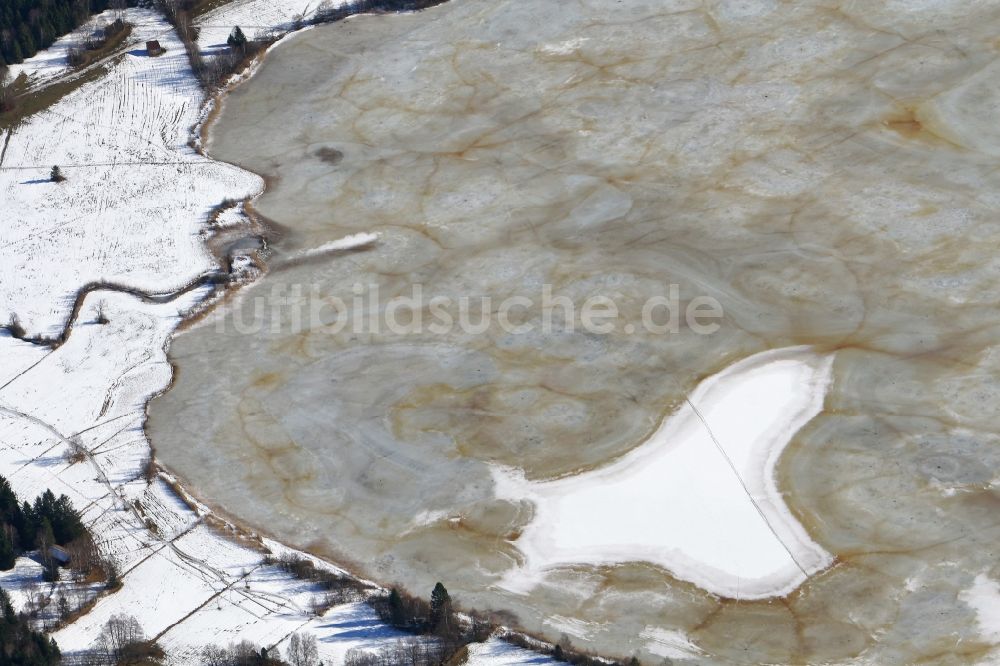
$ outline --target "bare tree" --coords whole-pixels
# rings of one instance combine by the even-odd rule
[[[251,642],[245,640],[239,643],[231,643],[228,647],[216,646],[208,646],[201,651],[200,666],[249,666],[264,663],[261,658],[261,650]]]
[[[319,660],[317,641],[314,635],[306,633],[306,634],[295,633],[290,638],[288,647],[286,651],[286,659],[294,666],[315,666]]]
[[[145,642],[145,636],[141,626],[135,617],[125,614],[118,614],[111,617],[104,626],[97,641],[97,649],[110,664],[120,664],[127,663],[133,647]]]
[[[29,593],[24,606],[23,612],[31,618],[36,618],[49,606],[50,598],[42,592]]]
[[[14,85],[9,70],[6,65],[0,65],[0,112],[7,111],[13,108],[14,104]]]
[[[230,666],[231,662],[230,651],[223,647],[214,645],[210,645],[205,647],[202,651],[201,656],[201,662],[202,666]]]
[[[349,650],[345,657],[345,666],[435,666],[445,661],[448,657],[448,653],[442,649],[441,643],[422,641],[414,636],[371,651],[356,648]]]
[[[86,580],[95,572],[99,572],[102,567],[102,563],[100,551],[89,534],[84,534],[65,546],[70,562],[70,569],[75,579],[79,582]]]
[[[123,21],[127,5],[127,0],[111,0],[109,6],[114,12],[115,21]]]
[[[398,654],[397,659],[409,666],[420,666],[430,660],[426,649],[417,638],[412,637],[402,640],[398,644]]]
[[[66,459],[70,464],[74,464],[82,462],[86,460],[88,456],[88,451],[78,436],[69,438],[68,443],[68,449],[65,455]]]

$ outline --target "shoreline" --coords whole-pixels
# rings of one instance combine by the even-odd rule
[[[337,643],[323,649],[332,658],[357,647],[376,650],[399,639],[398,632],[381,623],[369,607],[334,607],[317,616],[311,611],[323,593],[272,568],[260,555],[261,543],[248,540],[245,532],[201,505],[166,471],[148,475],[155,453],[145,431],[150,401],[172,387],[177,372],[166,357],[173,337],[226,299],[212,297],[239,293],[239,289],[216,290],[223,262],[206,239],[207,219],[163,205],[172,225],[160,227],[194,241],[188,263],[205,258],[215,264],[178,290],[162,293],[128,285],[131,277],[90,281],[70,293],[58,327],[50,326],[54,340],[0,330],[0,340],[7,340],[17,362],[3,381],[5,441],[0,450],[0,472],[11,479],[18,493],[30,498],[45,488],[66,490],[106,556],[119,568],[122,585],[112,593],[64,579],[57,587],[25,580],[27,591],[79,595],[87,612],[67,624],[52,616],[54,605],[36,623],[54,635],[66,656],[90,651],[109,614],[124,613],[137,618],[148,636],[164,640],[169,664],[190,664],[204,645],[225,644],[247,629],[240,598],[258,606],[248,639],[274,650],[295,631],[311,627]],[[134,80],[146,85],[170,132],[155,125],[141,127],[162,142],[153,146],[176,156],[198,176],[214,168],[215,182],[201,183],[201,190],[220,200],[236,186],[244,186],[251,173],[201,154],[188,143],[198,125],[196,99],[207,108],[213,98],[197,93],[186,56],[173,44],[167,56],[156,60],[132,53],[92,88],[112,99],[134,101]],[[33,120],[47,130],[54,117],[73,124],[72,112],[82,101],[80,94]],[[231,616],[217,627],[200,614],[209,606],[222,610],[220,592],[239,587],[239,598],[224,600]],[[372,636],[359,641],[344,624],[359,620],[372,623]],[[120,192],[124,187],[106,179],[107,187],[95,186],[97,192]],[[73,445],[87,450],[85,461],[70,460]],[[149,14],[148,32],[160,28],[163,18]],[[44,399],[55,385],[69,400]],[[59,191],[71,191],[86,179],[80,175]],[[325,570],[338,572],[331,563],[311,557]],[[183,86],[169,84],[175,71],[180,71]],[[50,133],[39,130],[30,138],[47,141]],[[291,549],[275,541],[272,550],[291,553]],[[282,598],[280,608],[269,608],[269,598]],[[75,277],[71,263],[62,284]],[[128,149],[145,135],[129,136]],[[38,301],[50,294],[31,294]],[[90,150],[89,136],[81,143]]]
[[[498,623],[610,653],[705,662],[828,663],[993,659],[1000,647],[986,610],[999,599],[990,508],[996,505],[997,431],[988,406],[998,387],[988,295],[997,201],[972,194],[994,190],[996,146],[988,121],[997,92],[981,74],[993,51],[989,9],[848,7],[834,17],[818,2],[788,12],[735,17],[725,3],[678,15],[628,0],[623,5],[467,4],[406,22],[426,28],[398,36],[376,17],[306,38],[343,67],[298,45],[243,63],[255,85],[209,95],[160,15],[138,7],[135,40],[163,39],[165,56],[130,50],[2,138],[0,190],[11,220],[2,234],[7,315],[22,319],[0,331],[0,473],[28,501],[46,489],[68,495],[122,581],[114,595],[66,576],[52,585],[31,572],[0,572],[0,582],[73,661],[88,651],[110,616],[128,613],[166,650],[168,666],[197,663],[205,646],[250,641],[278,653],[298,631],[318,636],[323,663],[343,663],[349,650],[378,651],[407,641],[360,601],[369,591],[336,601],[263,555],[263,546],[331,568],[353,556],[378,577],[425,593],[438,577],[462,606],[499,609]],[[271,284],[319,284],[318,293],[344,295],[355,277],[373,275],[400,294],[427,271],[445,288],[493,294],[544,279],[585,290],[612,278],[635,300],[674,280],[726,301],[725,337],[676,341],[540,339],[496,356],[457,356],[444,344],[436,357],[476,376],[466,379],[416,346],[373,339],[226,335],[214,317],[230,322],[283,298]],[[837,362],[822,410],[779,449],[754,453],[745,495],[766,505],[732,520],[705,516],[739,493],[724,465],[734,439],[720,434],[712,474],[683,462],[657,463],[680,447],[662,434],[672,414],[743,433],[743,417],[716,416],[685,382],[711,378],[760,351],[810,343]],[[736,598],[714,594],[655,565],[621,561],[695,530],[728,544],[708,552],[757,574],[773,564],[744,535],[771,509],[779,509],[833,560],[785,596],[751,601],[752,587],[738,581]],[[232,0],[203,21],[202,54],[222,53],[229,29],[299,25],[306,0]],[[487,466],[461,474],[476,458],[533,471],[520,487],[541,497],[536,504],[496,501]],[[304,249],[381,224],[396,223],[369,256],[310,255]],[[225,506],[268,527],[254,531],[154,462],[159,452],[200,482]],[[493,586],[515,561],[546,580],[522,599]],[[272,179],[209,157],[198,142],[269,169]],[[920,127],[929,106],[884,97],[886,90],[935,101],[932,128]],[[293,229],[253,227],[256,201]],[[325,146],[344,149],[344,166],[322,167]],[[59,620],[65,603],[37,604],[63,595],[83,616]],[[67,169],[68,183],[46,179],[52,163]],[[497,666],[480,647],[469,666]],[[551,660],[522,652],[501,664]],[[683,504],[683,480],[704,492]],[[963,136],[961,151],[937,138]],[[761,388],[762,402],[786,392]],[[919,57],[932,45],[943,60]]]
[[[157,457],[155,445],[148,430],[150,408],[154,401],[173,389],[180,369],[170,353],[174,338],[209,317],[220,314],[220,310],[261,279],[273,268],[282,269],[289,261],[298,263],[312,260],[315,253],[326,254],[327,250],[322,247],[293,254],[274,268],[261,259],[258,263],[259,272],[248,279],[229,282],[219,291],[209,294],[181,319],[165,341],[163,351],[171,369],[169,384],[146,399],[141,427],[150,453],[149,463],[153,465],[157,477],[164,481],[185,505],[199,517],[199,521],[218,531],[222,538],[239,542],[247,541],[267,554],[290,554],[302,556],[325,570],[346,575],[376,591],[387,592],[393,585],[374,580],[362,574],[360,566],[312,547],[287,543],[237,517],[220,505],[206,498],[196,486],[168,467]],[[282,236],[282,227],[255,210],[254,203],[266,194],[274,178],[254,171],[244,165],[219,159],[210,153],[212,127],[222,115],[228,95],[242,85],[251,81],[263,66],[272,49],[291,39],[329,22],[322,22],[290,30],[261,51],[244,70],[230,78],[223,87],[207,95],[196,123],[191,127],[189,146],[206,159],[228,165],[252,174],[262,182],[257,192],[231,204],[222,204],[212,217],[240,207],[246,231],[257,229]],[[526,649],[522,643],[535,645],[531,652],[544,660],[555,644],[526,630],[503,625],[490,642],[498,638],[515,649]],[[356,247],[363,250],[378,240],[378,233],[360,233],[332,242],[336,244],[354,238],[359,241]],[[411,13],[448,2],[448,0],[434,0],[424,7],[394,13]],[[211,244],[214,234],[205,239],[205,249],[223,263]],[[333,248],[331,252],[349,252],[357,248],[351,246]],[[339,21],[358,15],[385,13],[368,11],[344,16]],[[418,634],[411,637],[419,640],[425,637]],[[507,643],[507,638],[519,639],[512,643]],[[270,236],[257,236],[266,242]],[[623,664],[628,657],[617,657]]]
[[[205,496],[195,485],[188,482],[167,467],[163,467],[199,505],[221,519],[234,530],[249,535],[262,543],[268,542],[277,543],[347,572],[357,579],[387,590],[386,583],[374,581],[362,574],[359,565],[324,549],[280,539],[236,516]],[[709,383],[735,369],[763,363],[766,358],[810,351],[818,357],[825,354],[832,358],[829,351],[812,346],[800,346],[769,349],[735,359],[722,359],[698,377],[691,380],[692,391],[698,392],[702,384]],[[776,591],[741,596],[738,592],[722,595],[722,601],[759,601],[768,602],[778,599],[784,599],[798,592],[803,584],[814,574],[820,573],[836,562],[836,558],[827,554],[822,566],[815,568],[806,576]],[[615,458],[559,478],[567,479],[615,465],[634,453],[656,435],[684,406],[683,401],[678,409],[666,405],[661,417],[648,435],[629,451]],[[627,561],[658,568],[682,585],[691,585],[699,591],[717,594],[704,580],[691,577],[651,559]],[[217,99],[211,121],[200,125],[199,131],[204,138],[206,154],[211,142],[209,134],[213,123],[221,116],[225,102],[224,95]],[[795,428],[770,462],[767,470],[768,480],[775,483],[775,463],[796,433]],[[785,505],[785,518],[791,519],[801,531],[806,532],[805,527],[794,514],[794,510]],[[602,562],[592,563],[595,568],[616,567],[616,562]],[[521,634],[539,641],[538,634],[527,630],[515,630]],[[269,48],[254,65],[254,74],[263,64],[263,58],[269,53]],[[225,307],[225,303],[213,304],[208,314],[220,314],[216,307]],[[258,278],[240,285],[236,292],[254,284]],[[264,189],[253,197],[254,202],[268,192],[266,184]],[[241,76],[238,85],[252,80],[252,76]],[[246,166],[235,165],[248,170]],[[266,181],[266,177],[256,174]]]
[[[207,498],[197,487],[157,460],[162,469],[178,480],[182,488],[198,503],[238,531],[249,534],[258,540],[279,543],[346,571],[359,580],[370,581],[366,576],[361,575],[359,566],[319,548],[293,542],[287,543],[269,534],[267,530],[255,527],[249,522],[237,517],[217,503]],[[262,52],[245,71],[237,75],[206,104],[207,112],[203,114],[203,119],[193,130],[200,153],[214,159],[209,153],[212,141],[211,131],[225,109],[227,95],[241,85],[250,82],[263,66],[273,47],[300,33],[297,31],[284,36]],[[761,356],[788,353],[790,349],[801,351],[802,347],[768,349],[749,356],[721,359],[690,382],[692,390],[704,382],[708,382],[735,366],[741,366]],[[583,468],[561,478],[566,479],[614,465],[640,448],[662,428],[685,403],[676,406],[666,405],[648,434],[627,452],[594,466]],[[683,572],[674,570],[652,559],[633,560],[637,563],[662,568],[663,572],[680,583],[692,585],[700,591],[715,595],[718,591],[693,578],[683,576]],[[795,593],[809,576],[777,591],[743,598],[751,600],[769,600],[785,598]],[[231,163],[235,166],[253,173],[264,182],[262,189],[242,203],[249,208],[268,191],[271,177],[259,174],[243,164]],[[225,307],[225,301],[210,306],[205,315],[220,314],[219,307]],[[243,283],[233,293],[253,285],[262,276],[258,276],[254,280]],[[597,568],[610,566],[614,568],[616,562],[595,562]],[[796,519],[792,510],[788,510],[788,514],[801,530],[806,530]],[[825,561],[828,565],[836,560],[828,556]],[[171,358],[175,378],[177,369]],[[386,590],[382,582],[375,582],[380,587]],[[821,567],[811,573],[817,573],[826,567]],[[769,472],[774,476],[773,464]],[[531,632],[523,632],[531,637]]]

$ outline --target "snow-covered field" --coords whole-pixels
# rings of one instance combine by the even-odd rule
[[[510,644],[493,637],[484,643],[471,645],[468,647],[469,657],[466,663],[478,666],[504,666],[527,665],[531,664],[542,665],[558,663],[551,658]]]
[[[543,571],[559,564],[643,561],[656,563],[716,594],[737,598],[760,598],[790,592],[809,575],[827,566],[832,558],[812,541],[785,504],[772,474],[777,460],[792,436],[821,410],[830,378],[833,356],[817,356],[808,349],[794,348],[755,355],[702,382],[684,405],[643,444],[612,465],[580,475],[547,482],[528,482],[517,472],[496,467],[497,496],[514,500],[530,499],[536,507],[534,520],[516,542],[526,559],[525,566],[505,580],[503,586],[516,591],[534,585]]]
[[[78,290],[88,282],[103,281],[126,284],[149,293],[168,293],[182,287],[216,266],[205,246],[203,233],[209,211],[228,197],[239,199],[261,191],[262,183],[255,175],[201,156],[188,146],[192,126],[197,122],[203,99],[181,43],[163,19],[151,10],[129,10],[128,18],[135,26],[132,40],[158,39],[168,52],[158,57],[149,57],[144,48],[133,48],[111,60],[107,74],[83,86],[11,131],[0,165],[0,196],[7,225],[0,232],[0,322],[6,323],[14,313],[31,335],[56,335],[62,330]],[[67,179],[64,183],[49,182],[51,166],[59,165]]]
[[[344,0],[236,0],[206,13],[196,19],[195,23],[199,30],[199,42],[203,50],[210,52],[225,46],[233,26],[240,26],[247,37],[252,39],[266,32],[285,32],[294,29],[297,23],[313,16],[321,8],[341,6],[349,3]]]

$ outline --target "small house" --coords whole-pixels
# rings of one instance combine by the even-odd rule
[[[157,40],[146,41],[146,48],[148,56],[152,57],[160,55],[166,51]]]
[[[68,566],[71,562],[71,556],[65,549],[56,545],[54,545],[49,548],[49,556],[61,566]]]

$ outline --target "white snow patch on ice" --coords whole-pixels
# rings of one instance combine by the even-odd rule
[[[980,574],[975,578],[972,587],[960,593],[960,600],[975,610],[981,634],[986,641],[993,642],[1000,641],[1000,582],[995,581],[985,574]]]
[[[583,37],[576,38],[556,43],[544,44],[538,48],[542,52],[551,55],[568,55],[579,50],[590,38]]]
[[[553,615],[544,621],[544,624],[553,628],[558,631],[570,636],[586,640],[590,639],[596,630],[600,629],[601,625],[576,618],[572,618],[559,615]]]
[[[331,241],[317,247],[304,250],[290,257],[292,259],[299,259],[317,256],[337,251],[342,251],[354,249],[373,243],[380,237],[380,233],[373,233],[363,232],[346,236],[342,238]]]
[[[701,650],[695,645],[682,632],[653,627],[647,627],[641,634],[641,638],[647,641],[645,645],[646,650],[659,656],[674,659],[690,659],[698,657],[702,654]]]
[[[790,592],[810,574],[827,567],[832,558],[811,539],[786,506],[772,474],[778,458],[795,433],[821,411],[830,379],[833,356],[816,354],[807,348],[794,348],[757,354],[702,382],[690,396],[690,402],[671,415],[647,441],[622,458],[603,468],[552,481],[527,481],[520,470],[494,467],[496,497],[514,500],[529,499],[535,506],[535,516],[515,544],[526,558],[523,566],[510,572],[499,585],[516,593],[533,588],[550,568],[572,564],[610,564],[639,561],[657,564],[713,593],[729,597],[761,598]]]

